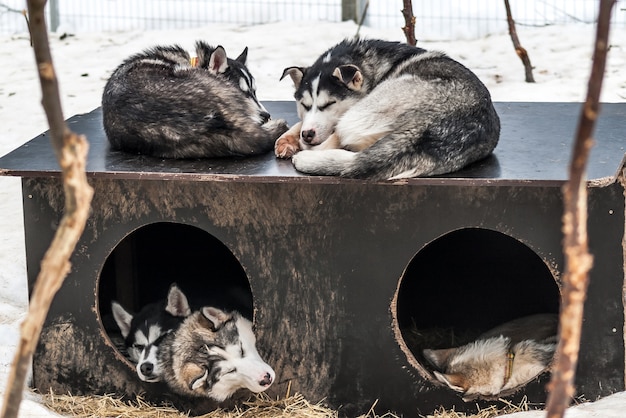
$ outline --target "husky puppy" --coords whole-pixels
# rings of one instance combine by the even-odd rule
[[[273,369],[262,360],[256,349],[256,340],[252,330],[252,323],[237,312],[226,312],[213,307],[204,307],[199,311],[192,313],[175,332],[168,334],[164,339],[158,354],[159,365],[163,372],[163,381],[175,392],[182,395],[210,398],[221,403],[232,395],[239,389],[244,388],[256,393],[266,390],[274,381],[275,375]]]
[[[199,40],[196,44],[197,59],[192,60],[187,52],[179,46],[158,46],[128,58],[112,74],[105,87],[102,99],[103,120],[104,128],[113,149],[165,158],[197,158],[258,155],[270,151],[276,138],[288,128],[283,120],[270,120],[270,115],[257,99],[254,79],[246,67],[247,48],[234,60],[227,57],[223,46],[213,47]]]
[[[549,368],[555,352],[557,340],[558,314],[536,314],[511,321],[501,325],[483,334],[475,341],[460,347],[444,349],[423,349],[424,357],[432,363],[437,369],[434,373],[435,378],[452,389],[463,394],[463,400],[467,402],[479,397],[490,399],[508,395],[527,383]]]
[[[125,340],[125,344],[130,360],[137,364],[136,370],[140,379],[147,382],[157,382],[161,380],[161,372],[157,360],[157,354],[160,343],[167,334],[175,330],[191,312],[187,298],[176,284],[172,284],[168,292],[167,299],[146,305],[135,315],[126,310],[117,301],[112,301],[112,312],[115,320]]]
[[[280,137],[275,144],[275,154],[282,158],[292,157],[292,162],[298,171],[314,175],[327,175],[378,180],[437,175],[456,171],[489,155],[495,148],[499,139],[500,122],[486,87],[469,69],[440,52],[431,52],[405,44],[376,40],[351,39],[345,40],[324,53],[309,67],[289,67],[285,69],[282,78],[289,74],[294,83],[298,114],[301,121]]]

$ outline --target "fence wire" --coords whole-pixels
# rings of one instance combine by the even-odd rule
[[[95,31],[145,30],[180,29],[204,26],[214,23],[230,23],[244,25],[252,25],[283,21],[313,21],[317,20],[338,22],[342,20],[346,5],[350,4],[361,11],[369,0],[132,0],[49,0],[47,8],[50,26],[53,31],[72,33]],[[418,0],[412,2],[416,23],[416,34],[418,39],[445,40],[477,38],[507,30],[504,0]],[[598,5],[598,0],[512,0],[511,5],[517,26],[542,26],[582,22],[589,23],[595,22]],[[401,28],[404,24],[401,12],[403,0],[370,0],[364,24],[376,28]],[[0,32],[7,34],[27,31],[26,21],[19,11],[25,8],[25,0],[0,0]],[[619,0],[614,10],[612,25],[626,27],[626,0]]]

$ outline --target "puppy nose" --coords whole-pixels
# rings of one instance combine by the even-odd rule
[[[154,369],[154,365],[152,363],[148,362],[145,362],[140,365],[140,370],[142,374],[146,376],[150,376],[153,372]]]
[[[307,143],[311,143],[311,142],[315,137],[316,133],[314,129],[309,129],[311,130],[303,130],[301,134],[302,135],[302,139]]]
[[[267,386],[271,385],[272,381],[272,378],[270,374],[268,373],[266,373],[263,378],[259,383],[262,386]]]
[[[261,111],[260,116],[262,119],[263,123],[265,123],[269,121],[271,116],[267,111]]]

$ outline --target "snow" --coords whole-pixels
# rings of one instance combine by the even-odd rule
[[[249,47],[249,66],[257,81],[260,100],[292,100],[292,83],[288,80],[279,81],[283,68],[294,65],[306,66],[325,50],[345,37],[353,36],[358,28],[352,23],[328,23],[303,21],[247,26],[216,24],[197,29],[158,31],[134,31],[82,33],[62,38],[57,34],[51,34],[51,45],[57,74],[60,84],[65,117],[88,112],[99,106],[102,88],[112,70],[126,57],[156,43],[165,44],[178,43],[191,50],[195,39],[203,39],[214,44],[222,44],[231,57],[238,55],[245,46]],[[474,40],[462,40],[446,42],[419,42],[420,47],[443,51],[472,69],[488,87],[495,101],[564,101],[579,102],[584,101],[590,69],[595,28],[592,24],[539,27],[518,27],[518,34],[531,59],[536,83],[525,83],[523,67],[506,32]],[[10,365],[19,336],[19,326],[24,318],[27,307],[27,287],[20,178],[0,177],[0,392],[4,392]],[[47,129],[46,119],[40,104],[40,89],[35,70],[33,54],[26,34],[0,35],[0,118],[2,129],[0,140],[0,156],[5,154]],[[603,102],[626,102],[626,28],[613,28],[611,35],[610,49],[602,95]],[[626,393],[620,393],[595,402],[569,408],[566,418],[623,416],[623,409],[626,405]],[[30,392],[26,391],[26,399],[22,405],[20,417],[51,417],[56,415],[46,410]],[[363,36],[404,41],[401,29],[373,29],[365,27],[360,30]],[[516,418],[532,418],[546,415],[540,411],[509,415]],[[314,31],[302,30],[314,27]]]

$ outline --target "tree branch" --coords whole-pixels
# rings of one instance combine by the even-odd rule
[[[589,278],[588,274],[593,264],[593,258],[588,251],[587,224],[587,191],[585,175],[588,156],[593,143],[592,133],[598,116],[600,94],[604,75],[607,53],[611,11],[616,0],[601,0],[598,19],[593,63],[588,85],[587,96],[579,120],[569,171],[569,180],[564,187],[564,214],[563,218],[564,250],[566,261],[566,270],[564,276],[560,322],[560,337],[557,349],[555,366],[549,386],[549,394],[546,407],[548,418],[562,418],[574,394],[574,380],[578,357],[584,305]]]
[[[504,0],[507,16],[507,20],[510,34],[516,53],[521,59],[525,69],[525,81],[530,83],[535,82],[532,71],[532,66],[529,58],[526,49],[521,46],[516,30],[515,23],[512,16],[509,0]]]
[[[403,0],[403,6],[402,12],[405,21],[405,25],[402,29],[404,33],[407,40],[407,44],[414,46],[416,45],[415,30],[415,24],[416,20],[413,14],[412,1],[410,0]]]
[[[84,229],[89,213],[93,190],[87,182],[85,171],[88,144],[84,136],[76,134],[68,129],[63,116],[58,86],[50,51],[44,15],[45,0],[28,0],[31,35],[42,91],[42,103],[49,123],[51,143],[62,171],[65,196],[65,212],[51,244],[41,263],[41,269],[34,286],[30,301],[28,314],[21,326],[21,333],[18,349],[15,355],[9,377],[1,417],[6,418],[17,417],[22,397],[26,375],[37,343],[52,300],[70,269],[69,259]]]

